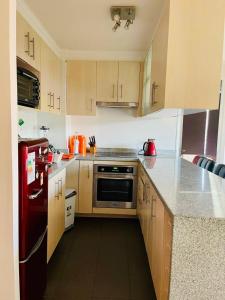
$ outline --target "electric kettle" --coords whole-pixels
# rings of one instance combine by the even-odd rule
[[[148,139],[148,141],[144,143],[143,147],[144,155],[145,156],[156,156],[156,149],[154,141],[156,140],[153,139]]]

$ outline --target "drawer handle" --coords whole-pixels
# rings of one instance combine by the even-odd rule
[[[156,203],[156,198],[152,197],[152,208],[151,206],[152,210],[151,213],[151,217],[154,218],[157,216],[153,214],[153,205],[155,201]]]

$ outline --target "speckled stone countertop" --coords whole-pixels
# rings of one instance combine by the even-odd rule
[[[209,218],[218,219],[225,219],[225,180],[216,175],[201,168],[181,158],[170,155],[161,155],[151,158],[149,157],[137,156],[137,158],[122,158],[98,157],[88,153],[86,156],[79,155],[68,161],[63,161],[57,165],[53,165],[49,170],[49,178],[52,177],[75,160],[83,160],[102,161],[106,160],[113,161],[140,161],[165,204],[173,215],[179,217]]]
[[[225,179],[224,179],[181,158],[165,158],[167,157],[147,158],[139,157],[139,159],[157,190],[162,199],[173,215],[176,216],[202,218],[225,219]]]
[[[50,168],[49,166],[48,173],[48,179],[50,179],[56,175],[62,170],[72,163],[76,158],[73,158],[69,160],[62,160],[60,163],[56,164],[52,164]]]
[[[57,164],[53,164],[51,165],[53,166],[49,167],[48,174],[48,178],[50,179],[53,177],[63,169],[65,168],[75,160],[79,160],[98,161],[126,161],[124,162],[131,161],[138,161],[138,157],[134,158],[115,158],[106,156],[104,157],[96,157],[95,155],[91,154],[86,154],[85,156],[81,155],[77,155],[73,158],[69,160],[63,160],[59,163]]]

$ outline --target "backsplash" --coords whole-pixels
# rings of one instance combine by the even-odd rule
[[[97,147],[113,147],[130,148],[141,149],[144,141],[148,138],[156,138],[156,149],[176,151],[177,126],[178,118],[177,119],[178,110],[166,110],[143,117],[135,117],[135,112],[131,109],[101,108],[97,108],[97,115],[92,117],[88,116],[67,116],[67,134],[69,135],[78,132],[87,136],[96,135]]]
[[[67,144],[66,143],[65,118],[65,116],[42,112],[31,109],[24,107],[18,106],[18,119],[23,119],[24,123],[22,126],[18,126],[18,134],[23,138],[38,138],[42,136],[40,132],[40,127],[43,125],[50,129],[46,137],[52,145],[53,144],[56,148],[62,149],[66,148]]]

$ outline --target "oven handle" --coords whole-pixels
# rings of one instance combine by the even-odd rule
[[[114,176],[116,175],[112,176],[109,176],[95,175],[95,178],[98,179],[109,179],[118,180],[133,179],[136,177],[134,176],[126,175],[122,177]]]

